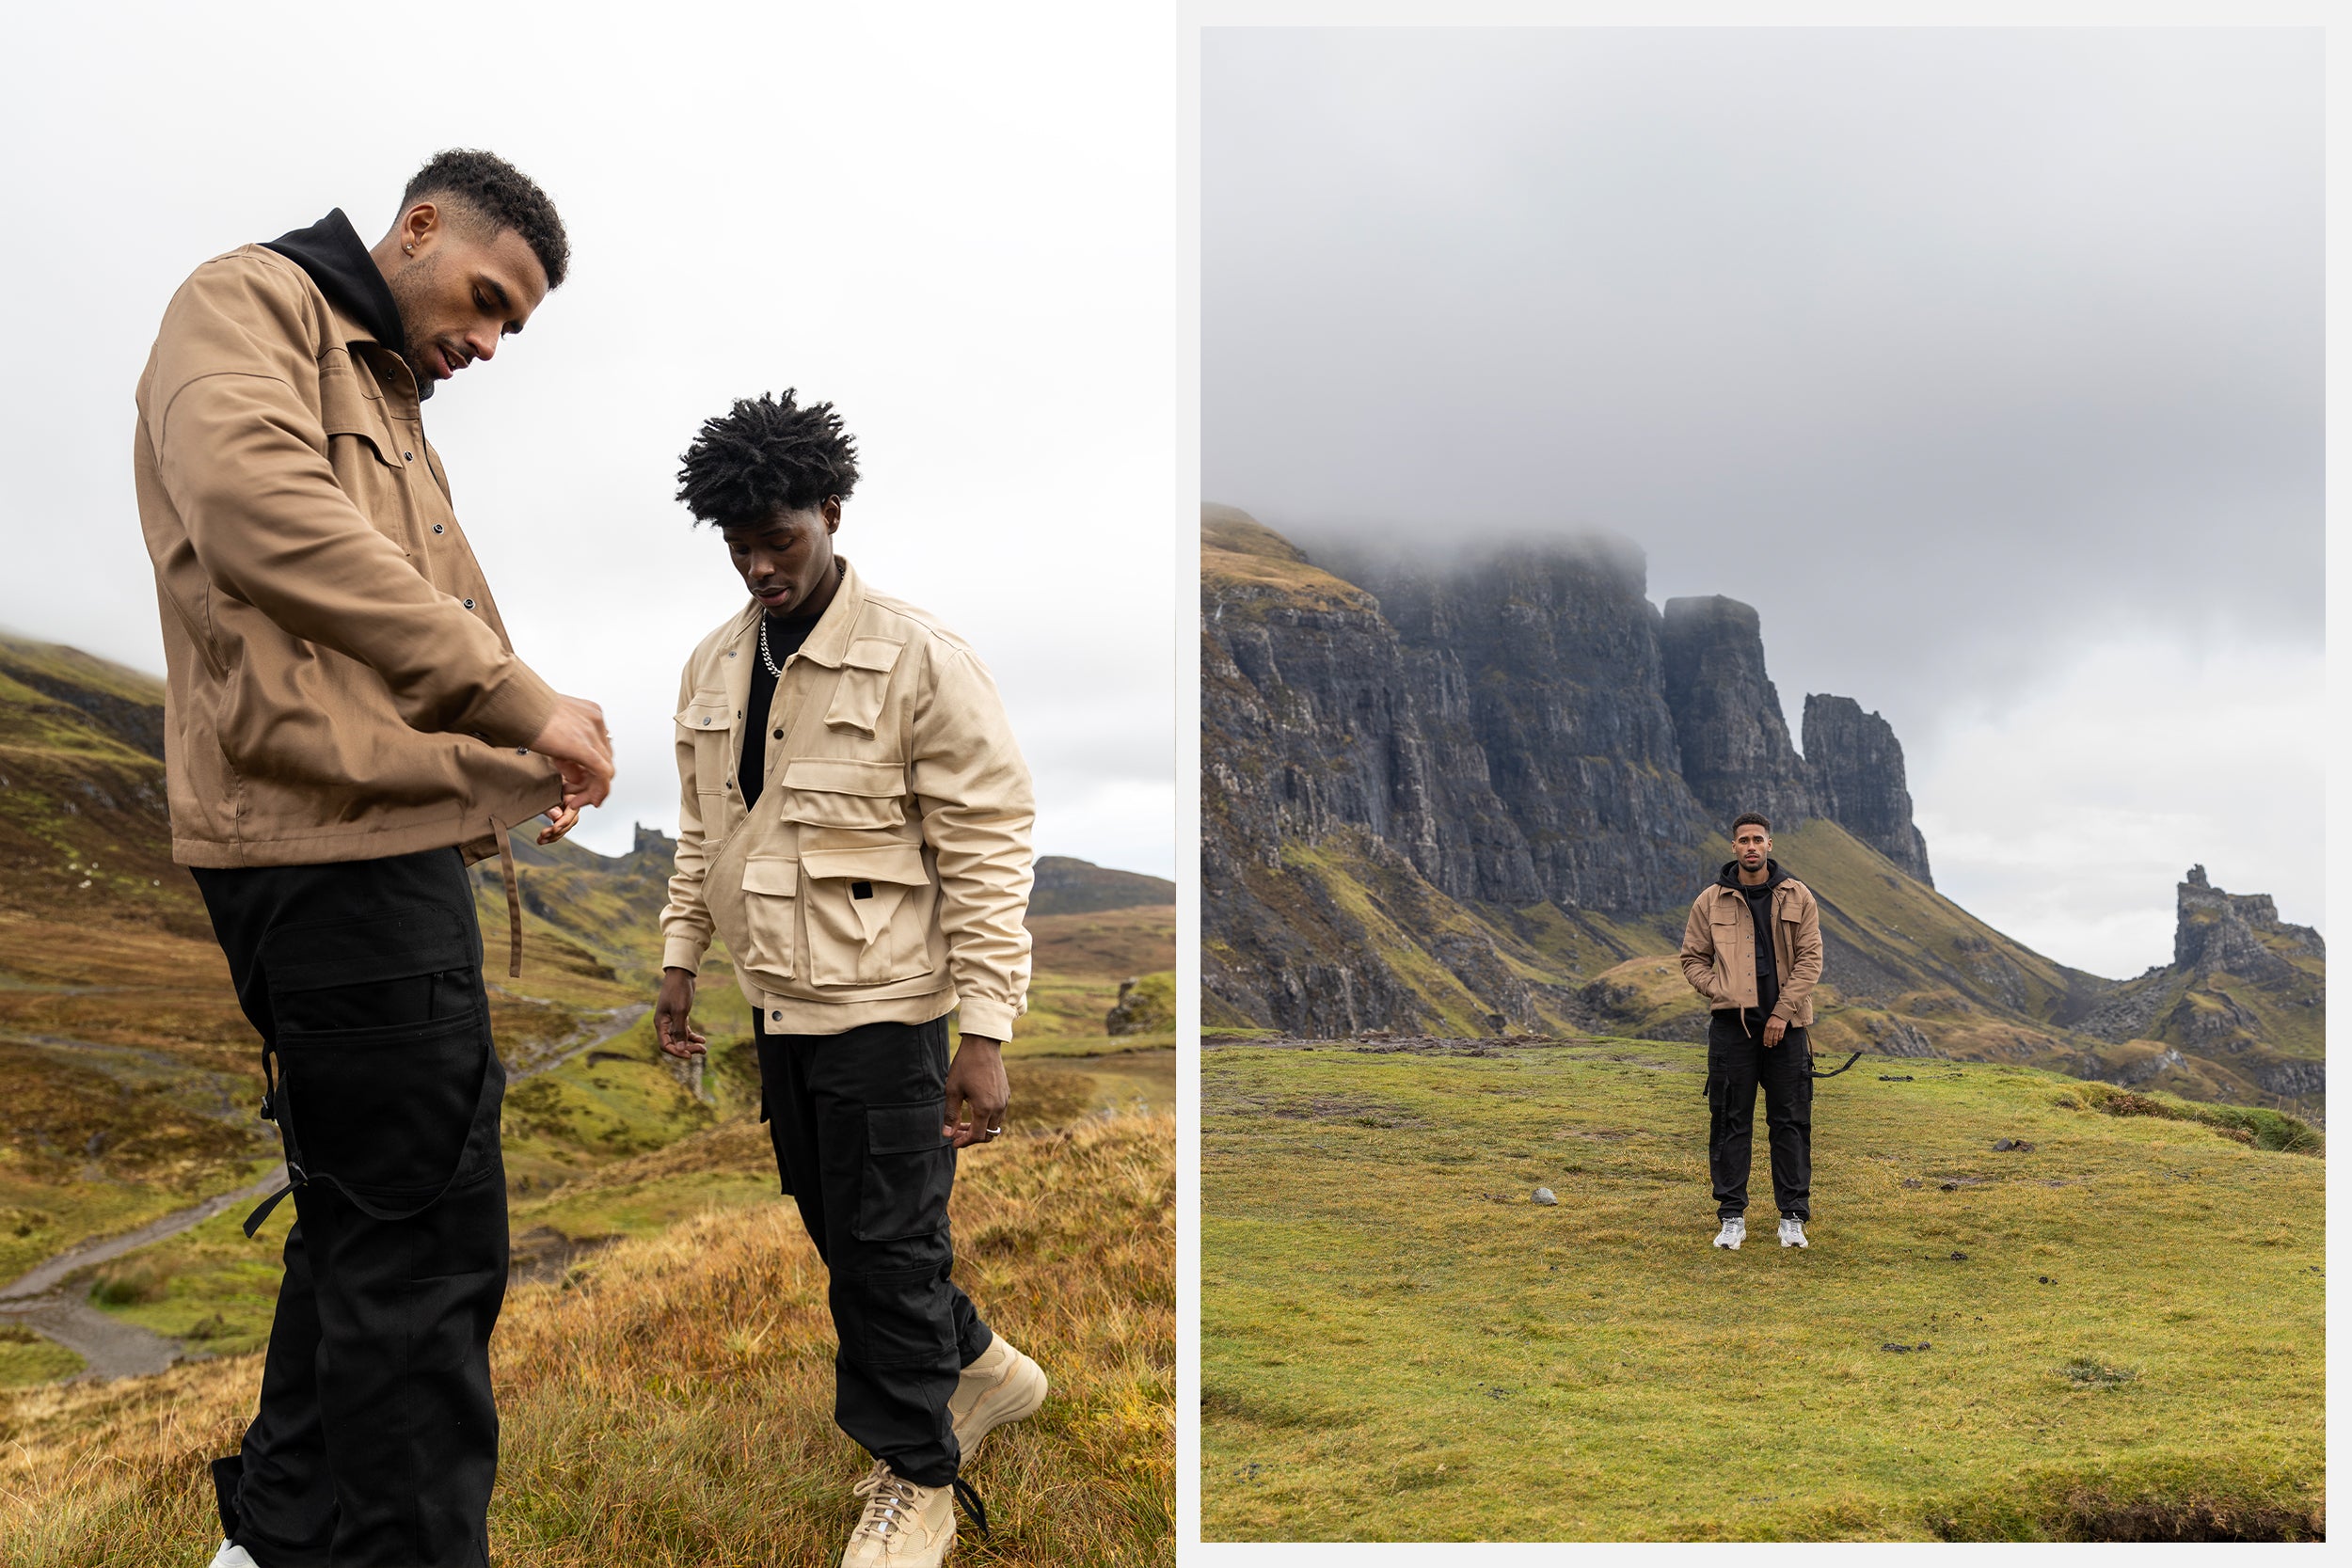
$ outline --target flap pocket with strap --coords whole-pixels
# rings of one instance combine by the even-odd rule
[[[756,855],[743,862],[742,879],[747,950],[741,957],[746,967],[788,979],[796,974],[797,940],[796,902],[800,889],[801,864],[797,860],[773,855]]]
[[[356,438],[377,462],[389,468],[398,469],[405,467],[393,443],[382,400],[369,395],[347,360],[331,356],[321,362],[319,383],[322,428],[329,439],[329,454],[332,459],[335,437]]]
[[[674,716],[680,735],[693,737],[695,791],[699,795],[724,794],[737,762],[734,713],[724,690],[694,692],[690,702]]]

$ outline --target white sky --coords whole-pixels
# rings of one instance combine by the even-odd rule
[[[560,689],[604,704],[619,752],[616,793],[575,835],[607,853],[627,847],[632,819],[675,829],[671,717],[679,666],[700,635],[741,602],[719,540],[672,501],[677,458],[701,420],[739,397],[790,387],[839,405],[865,469],[838,544],[878,588],[930,609],[976,645],[999,679],[1040,789],[1039,849],[1158,875],[1173,874],[1176,488],[1173,462],[1175,66],[1168,20],[1153,8],[1027,3],[1008,7],[400,7],[397,11],[298,5],[58,7],[11,13],[4,191],[19,230],[0,252],[14,372],[0,388],[0,456],[8,473],[0,625],[160,672],[156,606],[129,479],[133,387],[170,292],[204,258],[345,209],[370,243],[390,224],[406,176],[440,147],[485,146],[514,161],[554,197],[573,239],[573,275],[496,359],[445,383],[425,417],[520,654]]]
[[[1894,723],[1940,889],[2062,962],[2117,976],[2170,959],[2174,884],[2194,862],[2230,891],[2272,893],[2287,920],[2323,925],[2323,56],[2319,32],[1693,29],[1209,31],[1202,47],[1202,492],[1279,528],[1406,530],[1427,541],[1606,527],[1645,546],[1652,598],[1719,592],[1755,604],[1793,735],[1808,690],[1850,695]]]

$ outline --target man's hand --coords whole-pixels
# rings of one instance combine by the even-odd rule
[[[580,808],[600,805],[607,798],[614,774],[610,739],[599,705],[581,699],[559,695],[555,710],[529,749],[557,763],[563,783],[562,810],[577,814]]]
[[[534,842],[543,847],[562,840],[580,821],[580,814],[577,807],[564,806],[544,814],[549,825],[538,833]]]
[[[694,1029],[690,1020],[696,989],[696,975],[684,968],[668,967],[663,970],[655,1008],[657,1040],[663,1053],[684,1060],[706,1053],[706,1037]]]
[[[946,1081],[946,1122],[942,1132],[959,1148],[991,1141],[1003,1131],[1003,1117],[1009,1100],[1009,1085],[1001,1057],[1001,1042],[981,1037],[963,1035]],[[967,1110],[972,1119],[963,1119]]]
[[[1763,1028],[1762,1042],[1765,1047],[1772,1048],[1781,1043],[1788,1027],[1787,1020],[1776,1015],[1768,1019]]]

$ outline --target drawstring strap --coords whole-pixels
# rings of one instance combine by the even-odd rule
[[[963,1505],[978,1530],[984,1535],[989,1533],[990,1528],[984,1506],[977,1492],[959,1475],[950,1479],[956,1497]]]
[[[509,919],[510,955],[509,977],[520,977],[522,971],[522,922],[517,873],[507,829],[494,816],[489,821],[500,850],[501,874]]]

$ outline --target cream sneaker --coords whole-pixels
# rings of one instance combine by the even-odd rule
[[[953,1494],[949,1486],[925,1487],[894,1474],[886,1462],[877,1461],[869,1474],[854,1485],[852,1494],[866,1497],[865,1508],[840,1560],[840,1568],[939,1568],[956,1538]]]
[[[963,1370],[948,1406],[962,1465],[970,1465],[984,1436],[995,1427],[1027,1418],[1041,1408],[1050,1388],[1046,1377],[1036,1362],[1010,1345],[1002,1334],[995,1334],[986,1351]]]
[[[259,1568],[258,1562],[242,1547],[224,1540],[217,1554],[209,1568]]]
[[[1722,1219],[1720,1231],[1712,1243],[1715,1247],[1737,1251],[1741,1246],[1745,1233],[1744,1218],[1740,1216],[1726,1216]]]

